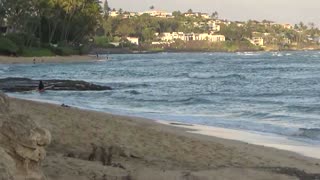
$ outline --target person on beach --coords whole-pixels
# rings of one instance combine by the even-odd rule
[[[33,60],[33,64],[37,63],[36,62],[35,57]]]
[[[45,89],[44,85],[41,79],[38,86],[38,91],[41,92],[43,92]]]

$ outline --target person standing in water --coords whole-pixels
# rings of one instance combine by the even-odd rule
[[[41,79],[38,86],[38,91],[41,92],[43,92],[45,88],[43,83]]]

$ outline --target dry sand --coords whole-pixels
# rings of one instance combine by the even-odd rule
[[[70,62],[68,63],[75,62],[86,62],[98,60],[100,60],[96,58],[96,56],[85,55],[81,56],[79,55],[76,55],[72,56],[60,56],[42,57],[14,57],[4,56],[0,56],[0,64],[9,64],[28,63],[33,63],[34,58],[35,59],[35,63],[61,63]]]
[[[11,98],[11,112],[29,115],[43,127],[51,131],[53,140],[48,149],[47,157],[43,165],[45,173],[49,179],[64,179],[68,180],[77,179],[105,179],[106,175],[120,179],[153,180],[178,180],[183,179],[188,180],[235,179],[239,180],[260,179],[269,179],[273,180],[284,179],[320,179],[320,160],[304,157],[294,153],[256,145],[252,145],[237,141],[189,133],[190,129],[170,126],[157,123],[151,120],[139,118],[120,116],[105,113],[62,107],[55,105]],[[113,166],[118,167],[103,166],[100,160],[88,161],[91,150],[91,143],[106,148],[112,146],[115,153],[112,157]],[[124,168],[119,168],[120,164]]]

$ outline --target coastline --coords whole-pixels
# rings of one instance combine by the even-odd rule
[[[26,63],[28,64],[33,63],[34,58],[35,59],[35,63],[64,63],[83,62],[90,62],[101,59],[102,58],[97,59],[95,55],[84,55],[62,56],[58,56],[38,57],[19,57],[1,56],[0,54],[0,64],[17,64]]]
[[[21,64],[25,63],[28,64],[33,63],[33,59],[35,59],[35,63],[62,63],[85,62],[92,62],[106,59],[102,56],[96,59],[96,55],[92,54],[88,54],[86,55],[78,55],[66,56],[62,56],[28,57],[16,57],[6,56],[0,55],[0,64]],[[257,52],[289,52],[312,51],[320,51],[320,49],[308,50],[302,50],[304,49],[298,50],[291,49],[285,50],[258,50],[246,51],[248,50],[240,51],[242,50],[236,51],[223,51],[201,50],[174,50],[152,51],[134,51],[126,49],[102,49],[98,50],[94,51],[97,52],[101,55],[124,54],[147,54],[170,53],[234,53]]]
[[[200,135],[217,138],[221,138],[227,140],[238,141],[242,143],[247,143],[252,145],[256,145],[260,146],[273,148],[290,152],[296,153],[303,156],[320,160],[320,145],[311,144],[303,141],[292,140],[284,136],[274,134],[248,131],[242,130],[231,129],[219,127],[205,125],[195,124],[183,123],[176,121],[171,121],[156,119],[145,117],[133,115],[128,115],[119,113],[100,111],[89,109],[83,108],[79,106],[72,106],[75,108],[86,111],[98,112],[102,113],[111,114],[117,116],[125,116],[129,118],[144,119],[155,123],[160,124],[167,126],[185,129],[186,131],[184,132]],[[45,100],[37,99],[27,99],[16,97],[11,97],[14,98],[35,102],[46,103],[60,106],[61,102]]]
[[[70,151],[75,152],[84,153],[90,150],[90,143],[103,144],[110,144],[121,147],[135,154],[139,159],[126,159],[118,158],[115,160],[121,163],[132,172],[132,176],[138,179],[146,179],[161,174],[162,179],[171,179],[186,171],[191,173],[200,177],[219,177],[227,179],[233,179],[239,177],[243,179],[298,179],[296,172],[304,171],[312,174],[319,173],[320,169],[320,160],[302,156],[295,153],[257,145],[253,145],[235,140],[230,140],[202,134],[189,133],[195,131],[192,127],[179,125],[173,126],[164,125],[147,119],[109,114],[105,113],[74,108],[67,108],[52,104],[40,102],[10,98],[11,108],[12,113],[20,113],[28,115],[42,126],[50,130],[53,137],[53,144],[48,148],[49,153],[45,165],[45,172],[49,177],[58,179],[54,172],[62,166],[66,166],[66,161],[70,163],[73,160],[62,156]],[[60,179],[67,177],[73,177],[70,168],[61,170]],[[285,168],[290,169],[285,173],[274,172],[274,168],[280,169]],[[82,160],[83,166],[87,163]],[[80,173],[77,177],[81,177]]]
[[[190,129],[190,130],[186,132],[221,138],[229,140],[233,140],[248,143],[250,144],[274,148],[291,152],[294,152],[307,157],[315,158],[320,160],[320,145],[314,145],[301,142],[294,141],[282,136],[267,134],[260,134],[247,131],[237,130],[203,125],[178,123],[163,121],[155,121],[162,124],[180,127]]]

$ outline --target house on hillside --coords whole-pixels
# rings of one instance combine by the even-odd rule
[[[109,14],[110,17],[116,17],[120,15],[119,11],[110,11]]]
[[[163,32],[165,33],[160,33],[162,34],[158,35],[159,36],[161,41],[173,41],[179,39],[184,39],[184,33],[182,32]]]
[[[205,19],[210,19],[210,17],[208,13],[201,13],[201,17]]]
[[[245,22],[237,21],[235,21],[236,25],[239,27],[243,27],[245,24]]]
[[[221,42],[225,41],[225,36],[221,35],[217,35],[206,33],[191,33],[175,32],[169,33],[171,32],[165,32],[161,34],[160,33],[159,38],[161,41],[172,42],[178,39],[185,41],[204,41],[217,42]]]
[[[205,22],[193,22],[193,26],[196,27],[200,28],[204,28],[206,24]]]
[[[165,11],[153,10],[149,11],[146,11],[141,14],[148,14],[153,17],[167,18],[168,17],[172,16],[172,14]]]
[[[126,37],[127,40],[132,44],[139,45],[139,38],[137,37]]]
[[[246,39],[250,41],[249,42],[257,46],[264,46],[264,39],[261,37],[253,37],[250,39]]]
[[[208,13],[194,12],[186,12],[188,13],[184,13],[182,14],[186,17],[201,17],[205,19],[210,19],[210,15]]]
[[[289,24],[281,24],[282,27],[286,29],[293,29],[295,27],[293,25]]]
[[[215,32],[219,32],[221,27],[220,26],[220,25],[215,22],[217,21],[211,20],[207,22],[208,27],[209,29],[207,30]]]

